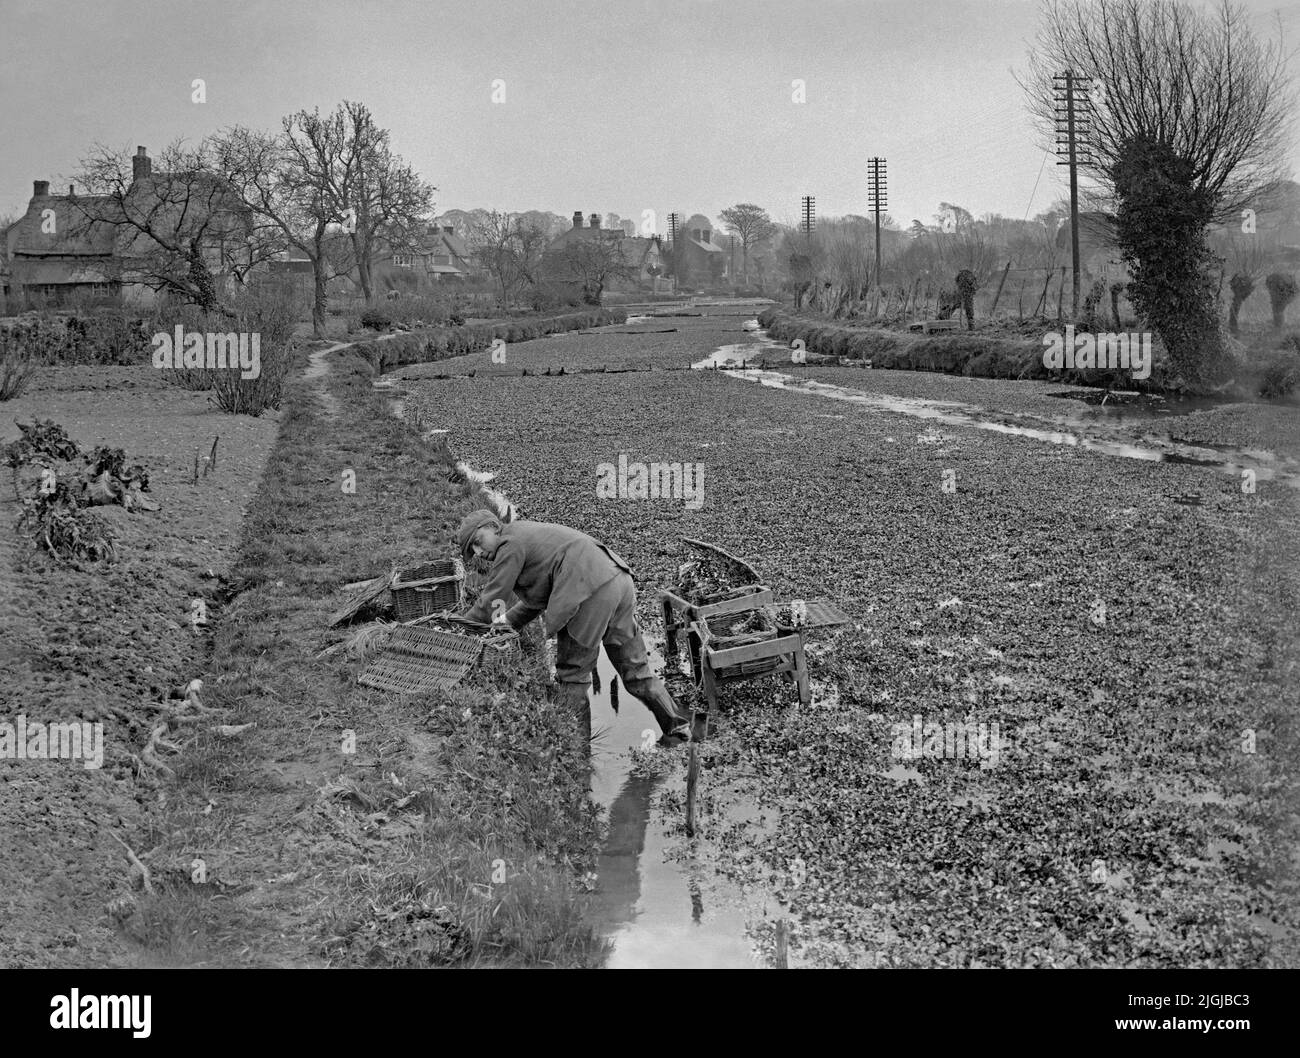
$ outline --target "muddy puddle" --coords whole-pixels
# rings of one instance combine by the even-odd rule
[[[771,388],[800,392],[859,406],[929,420],[937,424],[966,427],[1084,449],[1115,457],[1203,466],[1241,481],[1243,469],[1253,471],[1257,481],[1272,481],[1300,489],[1300,465],[1263,450],[1189,443],[1152,436],[1144,437],[1142,445],[1070,428],[1053,429],[1044,419],[1038,427],[1005,422],[974,406],[958,402],[925,400],[864,392],[780,372],[743,366],[751,357],[781,346],[769,339],[760,344],[723,345],[707,358],[692,365],[695,370],[730,366],[727,376]],[[1101,425],[1095,414],[1101,408],[1085,405],[1074,415],[1061,416],[1062,426],[1073,426],[1083,422]],[[1164,418],[1198,409],[1186,406],[1182,411],[1165,413]],[[1154,413],[1147,413],[1146,420],[1156,417]]]
[[[1063,418],[1076,421],[1137,422],[1157,421],[1201,411],[1212,411],[1230,402],[1205,397],[1186,397],[1169,399],[1158,395],[1108,392],[1103,390],[1075,391],[1048,394],[1048,396],[1061,399],[1064,407]]]
[[[608,812],[609,829],[597,864],[597,890],[592,899],[592,915],[598,927],[614,944],[608,968],[754,968],[760,964],[747,933],[747,923],[762,915],[761,897],[748,896],[717,874],[711,866],[693,857],[684,830],[684,812],[669,815],[655,810],[656,802],[666,792],[670,805],[684,804],[686,750],[652,749],[649,760],[636,767],[631,752],[655,743],[661,733],[650,711],[619,685],[617,715],[611,705],[611,690],[617,674],[602,651],[598,667],[601,691],[592,695],[593,765],[592,798]],[[728,817],[741,821],[759,817],[755,805],[728,805]],[[664,666],[662,655],[651,647],[651,666],[660,674]]]

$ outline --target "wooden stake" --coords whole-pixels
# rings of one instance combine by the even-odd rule
[[[1052,276],[1053,270],[1047,269],[1046,276],[1042,292],[1032,315],[1036,317],[1045,312],[1046,306],[1046,299]]]
[[[777,921],[776,926],[776,952],[775,956],[776,968],[788,969],[788,922],[784,918]]]
[[[696,798],[700,766],[696,742],[692,741],[689,747],[689,757],[686,798],[686,834],[691,837],[695,836],[696,808]]]
[[[214,437],[214,442],[211,450],[210,459],[210,469],[215,471],[217,463],[217,447],[219,440],[219,435]]]
[[[1012,262],[1009,259],[1001,278],[991,307],[988,314],[991,320],[994,316],[995,311]]]
[[[193,480],[193,484],[197,485],[199,481],[200,450],[196,445],[196,450],[194,459]]]

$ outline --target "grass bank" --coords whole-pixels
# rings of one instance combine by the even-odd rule
[[[333,374],[324,380],[334,401],[303,377],[288,385],[280,435],[246,520],[239,556],[221,608],[204,690],[204,704],[223,710],[223,723],[257,725],[234,738],[202,733],[179,761],[166,789],[168,809],[153,836],[154,896],[143,896],[132,926],[150,961],[165,965],[594,966],[606,947],[582,922],[578,878],[595,862],[597,831],[584,758],[569,726],[542,699],[543,665],[531,655],[523,675],[473,678],[451,692],[401,698],[355,685],[361,663],[343,651],[317,656],[347,633],[326,630],[327,617],[345,597],[339,586],[444,553],[463,513],[479,505],[475,488],[457,479],[447,448],[427,444],[388,413],[370,385],[372,366],[350,350],[331,359]],[[355,494],[341,489],[344,470],[355,471]]]
[[[496,339],[509,343],[523,342],[553,334],[623,323],[628,316],[624,310],[603,308],[549,317],[436,328],[412,333],[380,342],[374,341],[358,343],[354,350],[379,374],[407,364],[425,363],[466,355],[490,348]]]
[[[772,338],[782,341],[803,340],[809,352],[831,356],[871,360],[874,368],[931,371],[985,378],[1028,379],[1110,389],[1160,393],[1189,391],[1189,387],[1173,376],[1159,337],[1153,338],[1151,374],[1147,379],[1135,379],[1128,369],[1100,370],[1048,369],[1044,364],[1042,335],[1026,336],[994,332],[964,331],[928,336],[909,331],[843,326],[815,316],[790,314],[781,307],[770,307],[757,317]],[[1240,368],[1228,395],[1245,400],[1288,396],[1300,382],[1300,336],[1278,336],[1279,344],[1291,343],[1295,348],[1254,349],[1240,361]],[[1044,324],[1043,333],[1055,329],[1055,324]]]

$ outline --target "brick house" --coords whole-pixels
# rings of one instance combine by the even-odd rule
[[[706,285],[718,283],[729,276],[730,251],[720,243],[718,233],[714,231],[710,222],[703,215],[695,214],[688,219],[684,227],[678,230],[675,251],[674,268],[678,281],[684,285]]]
[[[469,251],[464,240],[457,235],[453,225],[428,225],[418,235],[411,246],[393,250],[376,263],[374,270],[377,274],[397,269],[411,269],[421,282],[435,283],[446,280],[462,280],[477,274],[479,270],[471,259]]]
[[[600,213],[591,213],[586,224],[581,211],[574,211],[572,227],[563,232],[548,244],[543,255],[542,274],[552,280],[573,280],[563,258],[564,249],[577,241],[604,240],[617,247],[622,259],[632,271],[632,279],[611,279],[606,288],[613,291],[657,287],[664,269],[664,244],[659,236],[641,237],[628,235],[623,229],[603,228]]]

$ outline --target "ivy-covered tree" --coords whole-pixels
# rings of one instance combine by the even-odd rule
[[[1279,330],[1283,329],[1285,322],[1285,312],[1287,307],[1297,294],[1297,284],[1294,277],[1284,273],[1276,272],[1270,274],[1266,279],[1265,283],[1269,293],[1273,318],[1273,326]]]
[[[979,285],[979,280],[975,273],[969,269],[962,269],[955,277],[956,290],[966,319],[967,329],[973,329],[974,307],[974,297]]]

